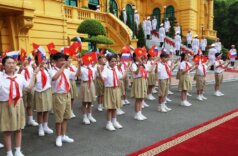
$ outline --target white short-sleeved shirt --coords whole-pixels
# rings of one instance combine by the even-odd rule
[[[168,79],[169,77],[169,76],[166,70],[165,64],[161,63],[160,62],[157,66],[157,71],[158,75],[157,73],[158,79],[165,80],[163,79]]]
[[[78,78],[74,75],[76,75],[78,69],[75,67],[77,66],[71,65],[70,66],[68,69],[69,71],[73,73],[73,74],[70,75],[69,79],[71,80],[75,80]],[[71,69],[72,67],[72,71]]]
[[[224,66],[222,65],[222,67],[218,67],[219,66],[224,63],[222,60],[215,60],[214,65],[215,68],[214,69],[215,73],[220,73],[224,72],[224,69],[222,68]]]
[[[124,74],[126,70],[125,69],[123,64],[122,63],[121,67],[117,66],[116,67],[122,76]]]
[[[29,85],[32,77],[33,76],[33,72],[34,72],[32,67],[31,66],[27,66],[25,71],[25,69],[22,70],[20,74],[23,75],[24,78],[26,79],[25,75],[26,71],[27,69],[29,73],[29,78],[26,80],[27,84],[28,85]]]
[[[198,68],[197,68],[197,75],[199,75],[199,76],[204,76],[204,72],[205,72],[205,74],[207,73],[207,67],[208,67],[205,63],[201,63],[198,65]],[[204,68],[203,68],[204,65]],[[205,69],[205,70],[204,70]]]
[[[10,80],[6,78],[11,77],[6,74],[7,73],[2,73],[0,77],[0,101],[7,101],[9,100],[10,84]],[[23,89],[28,86],[26,81],[24,77],[20,74],[16,74],[12,77],[16,77],[15,81],[17,82],[19,86],[20,96],[21,98],[23,95]],[[16,90],[15,83],[13,83],[13,100],[16,96]]]
[[[141,78],[142,76],[140,72],[138,72],[138,74],[133,73],[138,70],[138,67],[136,63],[133,63],[131,67],[132,73],[133,78]]]
[[[104,78],[104,86],[107,87],[114,87],[113,78],[113,71],[111,67],[107,66],[108,67],[105,67],[102,73],[102,77]],[[117,75],[118,80],[116,84],[116,86],[119,86],[119,81],[122,77],[122,75],[115,66],[115,70]]]
[[[59,85],[59,88],[57,88],[59,83],[62,76],[63,75],[59,76],[57,80],[53,81],[52,82],[52,91],[53,93],[57,93],[62,94],[67,93],[65,86],[65,83],[64,78],[60,87]],[[69,78],[72,73],[67,69],[63,69],[65,70],[63,71],[66,77],[66,81],[67,81],[69,85],[70,83]],[[55,74],[56,74],[59,69],[56,67],[54,67],[56,68],[51,70],[51,74],[50,74],[52,78],[53,78]]]
[[[41,71],[38,72],[36,76],[36,81],[35,85],[34,90],[38,92],[42,92],[50,88],[51,88],[51,79],[50,75],[47,70],[44,69],[45,75],[46,73],[47,80],[45,85],[43,89],[42,86],[42,80]]]
[[[86,66],[82,66],[81,69],[81,80],[84,81],[88,81],[89,80],[88,77],[88,70]],[[92,79],[93,80],[95,76],[95,68],[93,68],[89,66],[89,67],[92,71],[92,76],[93,74]]]
[[[191,64],[190,63],[186,61],[182,61],[180,64],[180,68],[178,69],[183,70],[188,70],[188,68],[191,68]],[[185,74],[189,74],[191,72],[189,71]]]
[[[147,61],[147,64],[144,66],[146,66],[146,70],[148,71],[152,68],[151,67],[154,63],[154,61]],[[154,66],[151,72],[154,73],[155,73],[155,66]]]

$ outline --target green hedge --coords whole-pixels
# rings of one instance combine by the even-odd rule
[[[77,30],[78,33],[89,34],[91,36],[102,35],[106,35],[106,30],[102,24],[97,20],[91,19],[86,19],[88,20],[84,20],[79,26]]]
[[[83,38],[84,42],[93,42],[99,44],[112,44],[115,42],[113,40],[105,36],[93,36],[89,38]]]

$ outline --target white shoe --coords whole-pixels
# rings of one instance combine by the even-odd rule
[[[164,108],[167,112],[173,110],[171,108],[167,107],[168,106],[164,103],[162,104]]]
[[[110,131],[115,131],[116,130],[112,123],[113,122],[108,122],[106,126],[106,129]]]
[[[56,139],[56,146],[58,147],[62,147],[62,140],[61,136],[58,136]]]
[[[120,100],[122,101],[122,105],[125,105],[125,100]]]
[[[19,152],[15,152],[14,156],[24,156],[24,155],[21,151]]]
[[[28,125],[33,126],[38,126],[38,123],[34,120],[29,120],[28,123]]]
[[[219,97],[220,96],[221,96],[217,90],[215,93],[214,91],[214,95]]]
[[[90,121],[87,116],[84,116],[83,121],[84,124],[89,125],[90,123]]]
[[[40,128],[38,131],[38,135],[41,136],[45,136],[45,134],[44,129]]]
[[[134,117],[135,121],[136,120],[142,121],[146,119],[141,118],[143,117],[138,114],[140,113],[136,113]]]
[[[66,136],[62,136],[62,142],[69,143],[73,143],[74,141],[74,139],[70,138],[69,137],[65,135]]]
[[[47,126],[48,127],[45,127],[43,128],[45,133],[48,134],[53,134],[53,130],[51,129]]]
[[[159,104],[158,109],[159,113],[160,112],[166,113],[168,111],[164,108],[163,104]]]
[[[146,107],[150,107],[149,106],[143,99],[142,104],[142,106]]]
[[[189,103],[186,99],[185,104],[185,106],[191,106],[193,104]]]
[[[169,90],[168,93],[169,95],[173,95],[174,93],[173,92]]]
[[[221,95],[219,96],[223,96],[225,95],[221,92],[219,91],[217,92]]]
[[[117,110],[116,108],[116,114],[118,115],[122,115],[126,113],[120,108],[118,108]]]
[[[202,101],[203,101],[203,99],[201,95],[198,95],[197,98],[197,100]]]
[[[139,112],[139,116],[144,120],[148,119],[147,118],[147,117],[142,114],[142,112]]]
[[[99,104],[97,109],[99,110],[97,111],[101,111],[99,112],[103,111],[103,105],[101,104]]]
[[[207,100],[207,98],[202,94],[201,96],[203,100]]]
[[[89,122],[90,121],[93,123],[97,122],[96,121],[96,120],[92,115],[88,115]]]
[[[125,101],[125,105],[130,104],[130,103],[126,98]]]
[[[156,89],[153,89],[152,92],[154,94],[158,92]]]
[[[171,102],[173,101],[167,97],[166,96],[166,101]]]
[[[71,111],[71,118],[75,118],[76,116],[72,110]]]
[[[3,148],[4,146],[4,145],[0,143],[0,148]]]
[[[188,102],[186,101],[185,101],[181,101],[180,105],[182,106],[186,106],[187,107],[192,105]]]
[[[124,127],[117,121],[114,122],[112,122],[112,123],[114,127],[114,128],[121,129]]]
[[[187,96],[191,97],[192,95],[191,94],[187,92]]]

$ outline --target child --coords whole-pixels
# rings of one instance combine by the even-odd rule
[[[150,100],[154,100],[156,99],[152,94],[153,87],[155,86],[156,82],[156,66],[153,64],[156,64],[153,59],[154,59],[153,57],[149,56],[148,55],[149,59],[150,60],[148,60],[146,65],[148,73],[149,73],[148,82],[148,88],[147,92],[148,94],[147,98]],[[152,67],[153,65],[153,69]]]
[[[66,70],[67,64],[66,57],[64,54],[60,53],[56,53],[53,57],[54,61],[55,61],[55,65],[54,69],[52,69],[51,73],[52,81],[53,103],[53,107],[55,119],[55,123],[56,133],[57,137],[55,142],[57,147],[62,147],[62,142],[72,143],[75,141],[74,140],[66,135],[67,125],[67,120],[71,118],[71,102],[70,87],[70,83],[69,78],[72,73],[67,69]],[[79,75],[78,71],[74,76],[78,76]]]
[[[34,110],[36,110],[37,114],[37,118],[39,125],[38,135],[41,136],[45,136],[45,132],[47,134],[52,134],[53,132],[53,130],[48,127],[48,121],[49,111],[52,110],[52,99],[51,82],[51,78],[46,68],[45,67],[46,59],[43,60],[41,64],[38,62],[38,58],[36,55],[35,62],[36,60],[36,65],[39,66],[40,70],[40,71],[36,76],[36,83],[34,89]]]
[[[231,67],[234,67],[235,66],[235,62],[237,55],[237,50],[235,49],[235,45],[232,45],[230,51],[229,51],[231,56],[230,57],[231,63]]]
[[[181,89],[181,105],[184,106],[191,106],[192,104],[187,101],[187,92],[192,89],[192,84],[190,74],[190,72],[194,70],[198,66],[190,66],[192,65],[188,62],[189,60],[188,55],[184,53],[182,53],[181,56],[180,71],[179,88],[180,91]]]
[[[122,105],[121,98],[120,83],[119,79],[125,79],[128,69],[126,71],[122,76],[116,67],[117,61],[117,57],[115,54],[108,57],[108,61],[109,65],[108,66],[104,68],[103,72],[102,73],[102,68],[98,67],[98,71],[104,83],[104,106],[107,110],[107,122],[106,129],[110,131],[112,131],[117,130],[114,128],[120,129],[124,127],[117,121],[116,114],[116,109],[121,107]]]
[[[165,112],[171,111],[172,109],[167,107],[165,103],[166,101],[166,97],[168,93],[169,85],[169,80],[171,76],[171,72],[169,67],[167,63],[169,55],[164,52],[160,54],[161,61],[162,62],[157,65],[157,69],[159,84],[159,102],[158,111]]]
[[[34,86],[35,79],[36,75],[39,70],[40,69],[36,69],[32,75],[31,79],[29,83],[27,83],[25,79],[22,75],[18,74],[15,74],[16,65],[14,59],[8,56],[7,56],[3,58],[2,63],[4,68],[4,72],[1,74],[0,79],[0,120],[0,129],[3,135],[3,139],[5,144],[5,147],[7,152],[7,156],[13,156],[11,138],[13,132],[14,136],[16,149],[14,156],[24,156],[21,151],[22,131],[20,130],[24,129],[25,123],[25,111],[23,102],[22,98],[23,94],[23,89],[31,90]]]

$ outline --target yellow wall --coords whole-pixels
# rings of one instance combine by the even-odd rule
[[[31,43],[34,42],[44,46],[53,41],[58,49],[69,44],[69,40],[74,36],[79,35],[76,31],[76,29],[82,20],[89,18],[99,19],[106,28],[109,37],[111,37],[115,42],[115,44],[110,46],[118,52],[123,45],[128,44],[136,45],[136,40],[131,40],[132,33],[130,29],[121,22],[118,18],[106,13],[107,8],[106,7],[106,0],[99,0],[101,7],[101,14],[94,11],[85,9],[80,9],[80,6],[87,6],[88,0],[79,0],[78,2],[79,8],[73,7],[68,7],[64,5],[64,0],[14,0],[8,1],[4,0],[0,0],[0,52],[7,49],[12,50],[16,50],[24,47],[29,53],[32,49]],[[140,15],[140,20],[142,21],[144,17],[151,15],[154,8],[160,8],[161,12],[161,21],[164,14],[164,6],[174,5],[175,10],[175,15],[178,22],[182,24],[183,34],[185,35],[188,29],[192,29],[193,33],[198,33],[201,37],[201,27],[204,23],[204,34],[215,39],[216,33],[213,29],[213,0],[116,0],[119,12],[128,4],[135,4]],[[83,45],[86,50],[87,44],[85,42]]]

